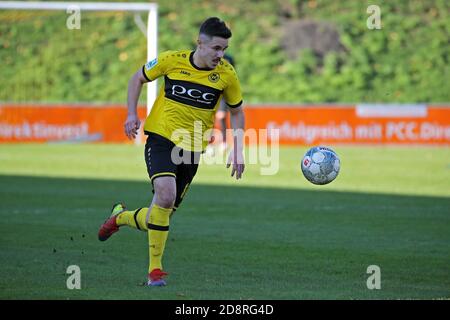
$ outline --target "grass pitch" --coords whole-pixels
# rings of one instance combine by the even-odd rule
[[[275,175],[261,175],[261,164],[248,165],[243,180],[235,181],[223,165],[202,165],[181,207],[173,217],[163,267],[169,272],[167,288],[150,288],[142,285],[146,278],[147,264],[147,237],[145,233],[125,228],[104,243],[97,241],[97,231],[115,201],[124,201],[130,209],[147,206],[152,197],[143,159],[143,146],[125,145],[0,145],[0,299],[435,299],[450,298],[450,148],[380,147],[335,147],[342,164],[340,175],[331,185],[315,186],[304,180],[300,170],[300,159],[307,148],[280,148],[279,172]],[[68,290],[66,269],[71,265],[78,265],[81,271],[81,290]],[[381,271],[381,290],[369,290],[366,285],[369,265],[378,265]]]

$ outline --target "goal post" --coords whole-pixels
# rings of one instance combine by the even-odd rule
[[[148,12],[147,26],[146,30],[147,44],[147,61],[150,61],[157,57],[158,17],[158,5],[155,3],[136,3],[114,2],[65,2],[31,1],[0,1],[0,10],[63,10],[67,12],[76,9],[80,12],[85,11],[123,11],[134,12],[138,18],[134,20],[139,25],[140,16],[138,16],[140,12]],[[157,94],[157,81],[151,81],[147,87],[147,113],[149,113]]]

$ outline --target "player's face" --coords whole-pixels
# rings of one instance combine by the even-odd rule
[[[200,37],[198,44],[198,48],[200,57],[201,57],[202,61],[207,68],[213,69],[219,64],[220,60],[224,55],[225,51],[228,47],[228,39],[223,38],[215,36],[211,38],[206,36],[204,37]]]

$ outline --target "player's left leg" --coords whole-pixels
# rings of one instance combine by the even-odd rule
[[[119,231],[119,226],[117,223],[117,219],[118,215],[125,211],[126,209],[124,204],[120,203],[115,203],[112,208],[110,216],[101,226],[98,232],[98,238],[100,241],[104,241],[108,239],[111,235],[118,231]]]
[[[111,216],[104,222],[100,228],[98,233],[98,237],[100,241],[104,241],[108,239],[111,235],[118,231],[121,226],[129,226],[138,230],[143,231],[148,231],[147,226],[146,219],[148,208],[146,207],[139,208],[135,210],[130,211],[126,209],[125,205],[121,203],[116,203],[113,207],[111,211]]]
[[[150,207],[144,207],[139,208],[135,210],[128,211],[126,210],[117,215],[117,219],[116,220],[118,227],[126,225],[141,231],[148,231],[147,225],[148,219],[149,208],[151,209],[155,201],[155,197],[153,197]]]

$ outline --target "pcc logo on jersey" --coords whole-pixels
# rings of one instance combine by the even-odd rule
[[[180,103],[198,108],[207,109],[213,109],[217,103],[222,91],[211,87],[187,81],[177,80],[173,80],[166,76],[165,83],[165,97]]]

